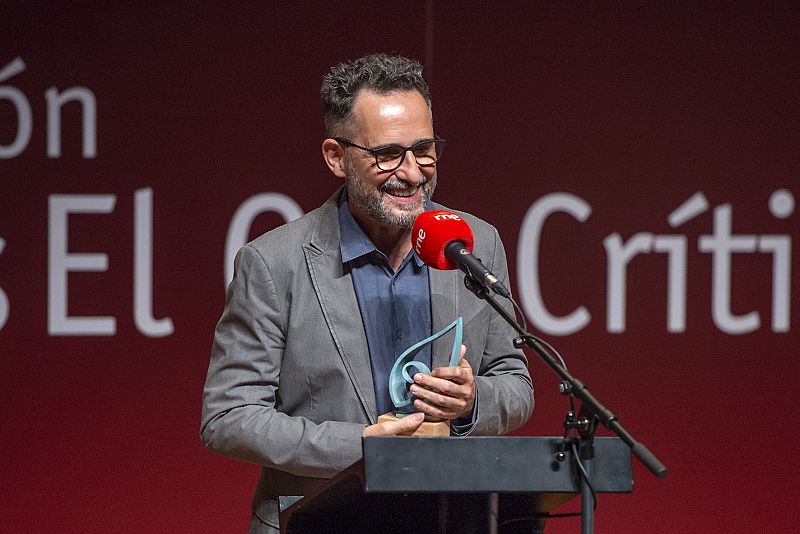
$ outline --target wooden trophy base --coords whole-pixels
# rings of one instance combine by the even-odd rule
[[[445,437],[450,436],[450,425],[449,421],[435,420],[428,421],[426,415],[426,419],[412,435],[415,436],[438,437]],[[389,412],[378,417],[378,422],[395,421],[398,419],[393,413]]]

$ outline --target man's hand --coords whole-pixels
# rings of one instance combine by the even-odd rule
[[[405,435],[410,435],[419,428],[424,420],[424,414],[420,412],[416,412],[393,421],[386,421],[365,427],[363,433],[363,437],[374,436]]]
[[[475,387],[472,368],[464,356],[467,348],[462,344],[461,349],[461,358],[458,366],[433,368],[431,376],[418,373],[414,375],[415,384],[410,387],[411,393],[417,397],[414,401],[414,406],[422,412],[436,418],[447,420],[454,420],[471,413],[473,409],[475,397]]]

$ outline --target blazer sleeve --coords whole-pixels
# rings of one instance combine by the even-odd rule
[[[316,423],[304,417],[291,416],[276,409],[280,373],[286,338],[286,321],[273,279],[261,255],[249,245],[237,252],[233,279],[227,292],[225,309],[216,329],[202,403],[201,439],[208,448],[220,454],[241,460],[286,471],[296,475],[323,478],[330,477],[362,457],[361,438],[365,424],[334,421]]]
[[[488,309],[488,332],[479,368],[475,370],[475,380],[477,387],[478,408],[476,421],[469,434],[476,435],[501,435],[522,426],[531,416],[534,406],[534,394],[532,381],[527,366],[527,360],[523,352],[513,346],[513,339],[518,335],[494,309]],[[507,262],[504,247],[496,229],[491,227],[494,240],[493,255],[488,267],[505,286],[510,289]],[[514,317],[515,313],[509,299],[498,299],[502,306]]]

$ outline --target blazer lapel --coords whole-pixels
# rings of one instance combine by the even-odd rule
[[[320,223],[310,243],[303,247],[313,286],[322,309],[323,314],[344,365],[351,378],[357,395],[369,420],[374,424],[377,420],[375,398],[368,346],[352,281],[351,275],[343,270],[339,241],[338,204],[334,199],[338,199],[338,193],[322,207],[328,212],[320,219]]]
[[[442,270],[429,268],[429,278],[431,299],[432,333],[438,332],[450,324],[457,316],[457,306],[458,284],[462,282],[457,270]],[[448,366],[451,352],[454,334],[451,332],[435,340],[432,344],[432,364],[434,368]]]

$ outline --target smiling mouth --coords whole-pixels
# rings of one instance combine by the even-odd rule
[[[414,186],[407,185],[400,183],[394,183],[390,184],[386,183],[381,187],[381,192],[399,198],[408,198],[416,195],[420,190],[424,191],[423,186],[428,182],[425,180],[420,182]]]
[[[396,197],[405,198],[410,197],[415,195],[420,188],[418,187],[411,189],[407,190],[385,189],[384,192],[392,196]]]

